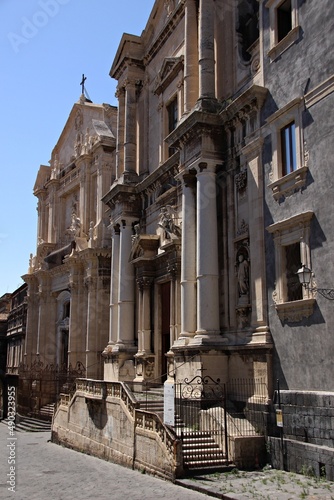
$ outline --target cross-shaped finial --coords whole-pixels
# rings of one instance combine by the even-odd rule
[[[85,82],[87,78],[87,77],[84,76],[84,73],[82,76],[82,80],[80,84],[82,87],[82,94],[84,94],[85,86]]]

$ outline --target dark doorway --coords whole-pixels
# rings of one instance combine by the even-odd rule
[[[167,359],[165,355],[170,349],[171,346],[170,341],[170,282],[167,282],[161,285],[161,365],[162,381],[165,381],[167,377]]]
[[[67,368],[68,366],[68,352],[69,338],[68,331],[66,330],[62,330],[61,335],[61,366]]]

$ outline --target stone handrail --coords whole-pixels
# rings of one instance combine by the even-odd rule
[[[140,410],[135,412],[135,428],[153,432],[158,436],[160,440],[165,446],[171,461],[177,460],[177,457],[175,457],[175,443],[179,442],[177,435],[170,429],[164,424],[159,415],[144,410]]]

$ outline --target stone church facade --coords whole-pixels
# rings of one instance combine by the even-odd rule
[[[80,99],[73,107],[63,131],[52,153],[50,166],[42,165],[39,169],[33,193],[38,199],[37,255],[31,255],[28,273],[23,277],[28,285],[28,308],[24,360],[27,369],[37,363],[41,367],[53,370],[72,371],[94,378],[101,378],[103,374],[101,355],[108,332],[111,244],[105,208],[101,200],[103,195],[109,188],[115,174],[115,158],[117,110],[109,105],[94,105],[82,95]]]
[[[97,401],[126,384],[160,383],[167,387],[197,377],[204,383],[206,377],[232,388],[242,382],[242,408],[255,407],[262,417],[261,431],[268,435],[274,465],[296,470],[301,469],[300,456],[318,472],[325,465],[327,477],[334,477],[332,464],[333,432],[332,303],[319,295],[322,287],[331,287],[333,224],[326,203],[331,197],[331,121],[325,119],[334,96],[331,18],[331,0],[320,12],[316,1],[282,0],[156,0],[144,31],[140,36],[123,34],[109,74],[117,81],[118,107],[97,106],[82,98],[74,107],[52,157],[51,166],[40,168],[34,191],[39,200],[38,248],[25,279],[29,285],[27,336],[50,362],[83,363],[87,379],[101,379]],[[300,285],[296,273],[304,264],[316,275],[309,287]],[[80,384],[81,410],[93,397],[86,383]],[[283,411],[283,428],[276,425],[275,410]],[[73,422],[73,443],[79,438]],[[68,345],[61,340],[68,331]],[[108,437],[100,435],[101,447]]]

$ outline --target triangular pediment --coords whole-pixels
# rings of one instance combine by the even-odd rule
[[[162,93],[165,88],[169,85],[183,67],[183,56],[178,57],[173,57],[165,58],[163,62],[160,70],[157,77],[156,84],[154,92],[158,95]]]

